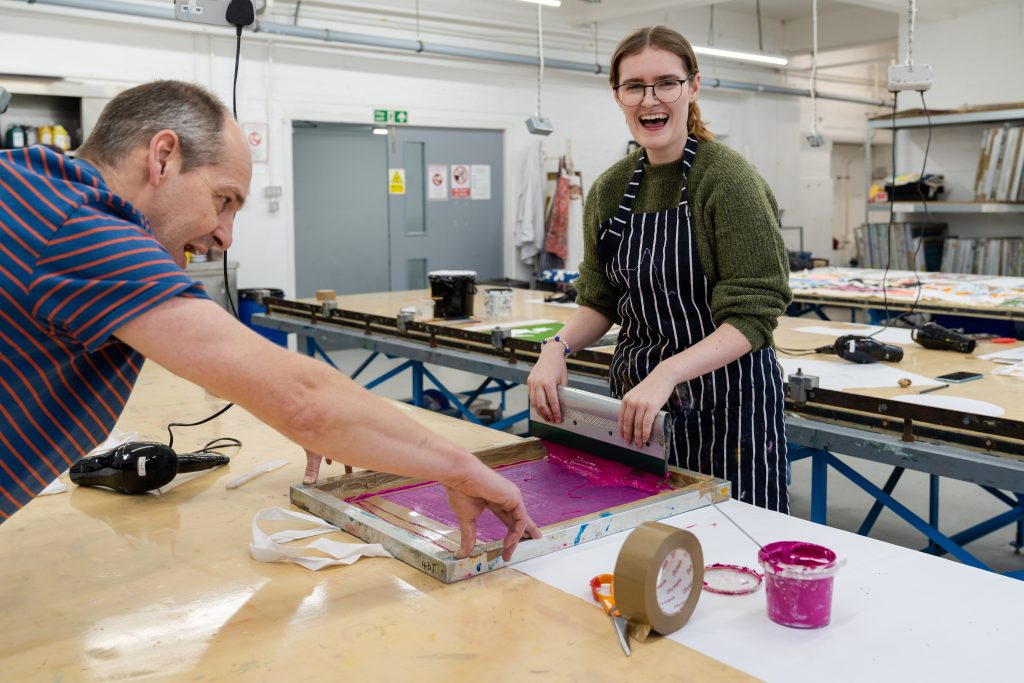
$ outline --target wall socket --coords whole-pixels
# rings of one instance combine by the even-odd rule
[[[232,25],[227,18],[227,11],[232,0],[174,0],[174,12],[176,20],[220,26],[228,26]]]
[[[925,91],[929,89],[933,80],[933,71],[930,65],[922,64],[900,65],[891,65],[888,69],[888,90],[892,92],[907,90]]]
[[[270,199],[277,198],[282,196],[282,186],[264,186],[263,191],[264,197]]]

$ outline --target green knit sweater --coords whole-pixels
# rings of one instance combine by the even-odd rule
[[[689,172],[688,188],[697,252],[710,286],[712,316],[717,326],[728,322],[746,336],[755,350],[773,345],[772,330],[792,299],[788,281],[788,257],[780,234],[777,203],[769,187],[752,166],[735,151],[716,141],[701,141],[698,146],[695,160]],[[596,310],[614,322],[620,322],[616,307],[620,292],[608,280],[597,259],[596,242],[599,225],[613,216],[627,188],[640,153],[638,149],[609,168],[591,185],[584,208],[584,257],[576,283],[578,303]],[[678,205],[682,186],[682,164],[678,161],[657,166],[645,165],[639,193],[632,208],[634,212],[660,212]]]

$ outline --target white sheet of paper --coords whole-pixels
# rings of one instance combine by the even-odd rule
[[[930,393],[921,395],[913,394],[897,396],[892,399],[902,402],[939,408],[995,417],[1002,417],[1006,411],[998,405],[983,401],[964,397],[946,395],[947,390],[941,390],[942,394]]]
[[[1021,347],[1010,348],[982,355],[978,357],[985,360],[1002,359],[1015,362],[1024,360],[1024,346],[1019,346]]]
[[[568,302],[564,303],[545,301],[543,298],[526,300],[525,303],[536,304],[565,307],[570,308],[577,308],[580,306],[574,302]]]
[[[528,320],[517,320],[502,322],[496,322],[478,325],[462,328],[468,331],[488,331],[495,328],[508,329],[516,327],[532,326],[550,324],[558,321],[547,319],[530,319]]]
[[[807,683],[879,680],[1000,680],[1019,668],[1019,615],[1005,606],[1024,603],[1024,582],[825,526],[732,501],[720,504],[731,517],[762,544],[782,540],[808,541],[829,547],[848,562],[835,576],[831,625],[815,630],[792,629],[768,620],[764,587],[749,595],[731,596],[703,593],[688,623],[667,638],[697,650],[763,680]],[[595,620],[608,618],[591,596],[588,582],[593,575],[612,572],[627,531],[514,565],[516,569],[593,605]],[[757,548],[710,505],[661,521],[693,532],[700,540],[706,564],[720,562],[756,568]],[[610,626],[608,648],[617,647]]]
[[[779,353],[778,359],[783,369],[784,378],[802,368],[803,374],[818,376],[820,388],[836,390],[855,388],[881,388],[898,386],[898,380],[902,378],[910,379],[913,387],[921,387],[937,385],[943,383],[934,379],[906,371],[892,365],[880,363],[866,364],[857,364],[841,360],[835,361],[810,360],[798,357],[789,357]]]
[[[796,328],[795,331],[828,336],[834,339],[847,334],[865,335],[873,335],[872,338],[882,343],[904,345],[911,345],[915,344],[911,336],[912,330],[901,328],[887,328],[883,330],[879,326],[855,326],[839,328],[823,326],[805,326],[807,327]],[[882,331],[875,334],[878,330]]]

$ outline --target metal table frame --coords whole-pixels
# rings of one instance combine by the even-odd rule
[[[947,552],[966,564],[984,569],[989,568],[963,548],[965,544],[1012,524],[1017,525],[1013,544],[1019,553],[1024,543],[1024,461],[965,449],[950,443],[904,442],[897,436],[833,424],[786,413],[786,421],[791,463],[808,457],[812,460],[811,521],[827,524],[827,475],[830,468],[848,479],[876,500],[858,532],[867,536],[883,506],[887,507],[927,538],[930,544],[923,550],[937,554]],[[510,363],[505,358],[453,349],[433,348],[411,339],[367,334],[360,330],[317,323],[287,316],[254,315],[253,323],[297,335],[299,351],[312,355],[320,355],[329,361],[324,349],[364,348],[374,354],[355,371],[357,376],[378,353],[408,361],[367,383],[368,389],[404,371],[412,372],[413,400],[423,401],[423,378],[430,380],[470,421],[481,422],[469,409],[469,403],[493,382],[502,393],[516,384],[524,382],[533,366],[527,362]],[[939,477],[949,477],[977,484],[1010,507],[1006,512],[950,536],[938,529]],[[905,469],[919,470],[930,475],[930,519],[922,519],[891,495]],[[423,365],[429,363],[481,375],[488,379],[475,391],[461,398],[443,386]],[[880,489],[847,464],[838,459],[833,452],[894,466],[888,482]],[[608,396],[606,379],[569,372],[569,386]],[[528,416],[519,413],[490,426],[500,428],[509,426]],[[1024,570],[1007,574],[1024,580]]]

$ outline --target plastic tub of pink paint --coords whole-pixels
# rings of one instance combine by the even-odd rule
[[[790,541],[767,544],[758,554],[758,559],[765,572],[765,579],[768,617],[774,622],[794,628],[822,628],[830,623],[834,576],[845,563],[831,549],[811,543]]]

